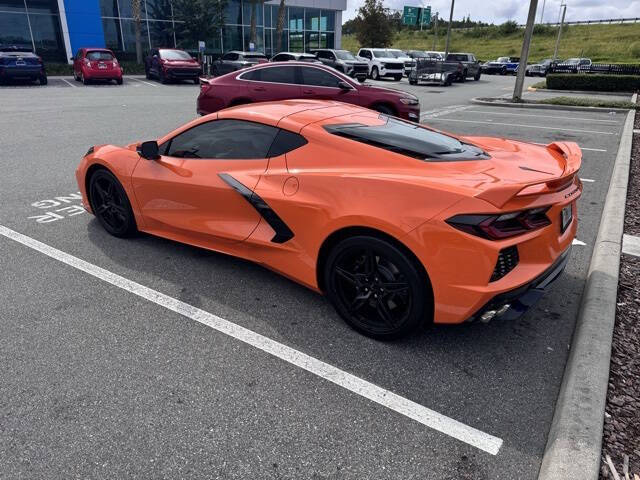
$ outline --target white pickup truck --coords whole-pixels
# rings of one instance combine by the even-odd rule
[[[398,59],[390,52],[386,49],[378,48],[361,48],[357,55],[367,60],[369,65],[369,75],[372,80],[377,80],[383,77],[391,77],[397,81],[401,80],[403,76],[405,66],[403,61]]]

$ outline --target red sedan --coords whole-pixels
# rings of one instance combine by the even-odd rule
[[[113,52],[109,49],[97,48],[80,48],[73,59],[73,73],[75,81],[82,81],[85,85],[94,80],[113,80],[120,86],[123,82],[123,70]]]
[[[365,107],[390,115],[416,122],[420,120],[420,107],[417,97],[402,91],[363,84],[356,81],[332,68],[322,65],[305,62],[288,62],[280,64],[261,64],[214,78],[201,80],[201,90],[197,102],[197,111],[201,116],[232,106],[258,102],[294,99],[335,100]]]

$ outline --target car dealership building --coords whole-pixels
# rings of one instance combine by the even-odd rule
[[[116,51],[120,57],[135,58],[135,27],[132,15],[132,0],[0,0],[0,45],[15,45],[32,48],[47,61],[66,61],[81,47],[106,47]],[[262,51],[269,55],[275,54],[277,42],[276,31],[279,1],[225,0],[224,26],[208,38],[197,38],[205,43],[205,52],[214,54],[234,50],[251,50]],[[300,52],[315,48],[339,48],[341,44],[342,11],[346,9],[346,0],[286,0],[286,13],[280,49]],[[193,51],[198,49],[197,39],[183,37],[180,23],[185,23],[171,0],[141,0],[141,13],[142,46],[144,51],[157,47],[175,47]],[[255,15],[255,37],[251,35],[251,14]]]

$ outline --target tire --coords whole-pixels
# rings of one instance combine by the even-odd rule
[[[411,78],[409,81],[410,85],[417,85],[418,83],[419,82],[415,80],[411,80]]]
[[[393,77],[395,81],[401,81],[403,77],[402,75],[397,75]]]
[[[216,66],[214,64],[212,71],[212,75],[213,77],[217,77],[218,75],[218,71]]]
[[[103,227],[107,232],[114,236],[122,238],[129,237],[133,235],[137,232],[137,228],[134,215],[126,193],[124,189],[116,177],[109,171],[105,169],[101,169],[94,172],[89,181],[89,196],[92,211]]]
[[[89,84],[89,80],[87,79],[86,78],[82,72],[81,73],[80,75],[81,81],[84,85],[88,85]]]
[[[507,70],[506,67],[503,67],[500,72],[500,75],[505,75],[507,74]]]
[[[48,79],[46,75],[42,75],[44,76],[40,76],[39,81],[40,85],[44,85],[43,86],[48,84]]]
[[[151,80],[152,78],[152,76],[148,67],[145,66],[145,76],[147,80]]]
[[[123,78],[117,78],[116,81],[117,85],[123,85]]]
[[[390,107],[386,105],[381,104],[379,105],[373,105],[372,109],[386,115],[392,116],[396,115],[395,111]]]
[[[380,78],[378,68],[374,66],[373,68],[372,66],[371,77],[374,80],[379,80]]]
[[[479,81],[481,77],[481,71],[478,71],[474,77],[473,76],[474,80],[475,81]]]
[[[347,238],[339,243],[330,252],[324,266],[327,294],[337,312],[351,327],[369,337],[384,340],[389,340],[407,335],[421,326],[432,313],[430,289],[428,279],[425,279],[424,272],[415,259],[407,255],[402,249],[390,242],[376,237],[363,235]]]
[[[165,75],[163,70],[161,68],[158,73],[158,79],[160,83],[164,84],[168,84],[169,82]]]
[[[194,80],[193,78],[193,83],[196,85],[200,84],[199,83],[199,78],[195,78]]]

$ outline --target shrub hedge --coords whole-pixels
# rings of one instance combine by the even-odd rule
[[[632,75],[577,74],[551,74],[546,77],[546,85],[548,89],[563,90],[602,91],[613,92],[632,92],[640,90],[640,76]]]
[[[72,76],[72,66],[67,64],[50,62],[52,63],[45,63],[46,72],[48,76]],[[143,65],[139,65],[135,62],[122,61],[124,62],[120,62],[124,70],[124,75],[143,75],[145,72]]]

